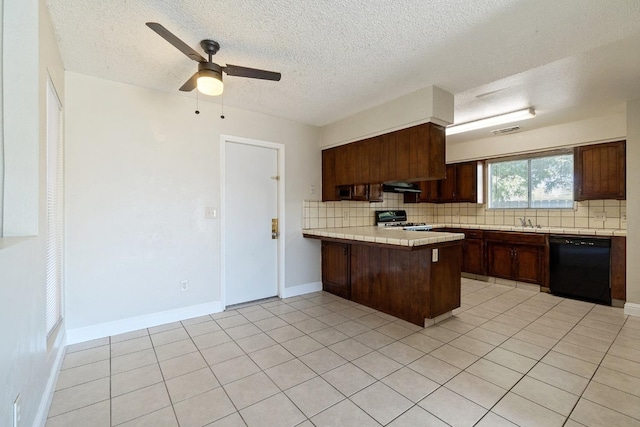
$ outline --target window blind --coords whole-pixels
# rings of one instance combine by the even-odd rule
[[[62,319],[63,289],[63,178],[63,150],[61,129],[62,119],[61,103],[50,80],[48,80],[46,102],[47,113],[46,122],[47,133],[46,150],[47,181],[46,212],[46,327],[48,337]]]

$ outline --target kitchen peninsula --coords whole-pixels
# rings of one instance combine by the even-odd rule
[[[427,325],[429,320],[448,313],[460,306],[462,243],[465,235],[461,233],[427,232],[399,230],[384,230],[377,227],[353,227],[303,230],[304,237],[322,240],[322,281],[324,290],[423,327]]]

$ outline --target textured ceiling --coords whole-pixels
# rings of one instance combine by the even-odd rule
[[[539,116],[525,125],[532,127],[622,110],[625,100],[640,98],[640,0],[397,0],[323,0],[311,1],[279,0],[193,0],[187,1],[145,0],[49,0],[48,3],[66,70],[173,93],[196,71],[197,65],[144,25],[148,21],[159,22],[199,52],[199,41],[208,37],[219,42],[222,48],[213,61],[282,72],[282,81],[275,82],[225,76],[224,104],[320,126],[327,124],[430,85],[436,85],[454,94],[456,124],[533,105]]]

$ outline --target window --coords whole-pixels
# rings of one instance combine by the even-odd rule
[[[572,153],[562,153],[560,154],[546,155],[514,160],[502,160],[489,163],[488,174],[489,208],[573,208],[573,163],[574,159]]]
[[[63,177],[62,160],[63,160],[61,130],[62,116],[61,105],[52,83],[48,80],[46,97],[47,119],[46,123],[47,133],[47,151],[46,155],[47,179],[47,214],[46,267],[46,323],[47,337],[51,334],[62,319],[63,294],[62,290],[63,276],[63,206],[62,181]]]

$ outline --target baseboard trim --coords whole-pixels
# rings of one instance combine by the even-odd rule
[[[223,307],[221,301],[214,301],[216,302],[207,303],[135,317],[79,328],[67,330],[66,334],[67,338],[66,345],[74,344],[91,340],[124,333],[146,328],[183,320],[223,311]]]
[[[66,338],[65,333],[61,333],[54,347],[57,348],[55,359],[51,367],[48,380],[43,393],[33,425],[39,427],[45,427],[48,414],[55,390],[55,388],[65,353],[65,340]]]
[[[280,298],[288,298],[306,294],[311,293],[318,292],[322,290],[322,282],[311,282],[313,283],[308,283],[291,287],[284,288],[283,294]]]
[[[624,314],[636,317],[640,317],[640,304],[632,303],[628,302],[624,304]]]

